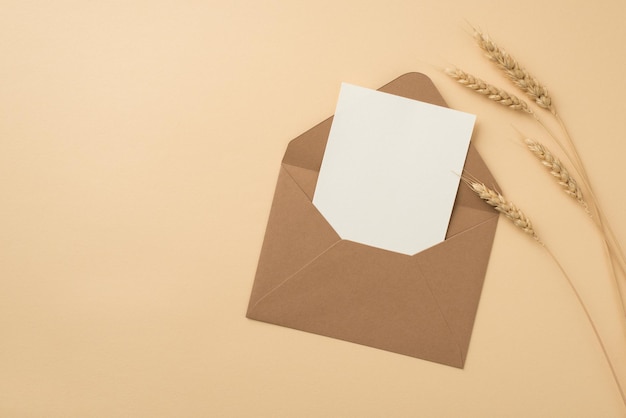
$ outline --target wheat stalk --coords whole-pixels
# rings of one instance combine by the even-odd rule
[[[574,161],[574,158],[569,154],[568,150],[532,109],[528,105],[525,101],[510,93],[498,87],[492,85],[475,76],[457,68],[447,68],[444,72],[459,83],[480,94],[487,97],[489,99],[507,107],[513,110],[520,110],[532,116],[547,132],[553,139],[568,158],[569,160]],[[580,173],[580,171],[576,165],[574,165],[575,170]]]
[[[526,138],[525,142],[529,149],[540,161],[543,165],[547,167],[567,194],[578,202],[589,216],[592,216],[586,201],[585,201],[582,191],[574,178],[572,178],[568,171],[558,158],[553,155],[548,148],[541,144],[530,138]],[[619,281],[616,274],[610,242],[602,229],[602,225],[596,218],[594,223],[603,235],[603,247],[610,261],[609,267],[611,275],[615,283],[616,289],[619,296],[620,305],[623,313],[626,315],[626,306],[624,303],[624,298]]]
[[[575,179],[571,176],[566,168],[557,157],[553,155],[551,151],[544,145],[530,138],[526,138],[524,142],[525,142],[528,148],[540,161],[543,165],[549,169],[551,174],[557,179],[559,185],[564,189],[565,193],[576,200],[584,209],[590,216],[590,212],[587,203],[584,198],[582,191]]]
[[[484,183],[462,176],[462,179],[476,195],[499,212],[503,214],[517,227],[525,233],[533,237],[548,253],[560,270],[581,307],[592,330],[601,348],[624,404],[626,407],[626,396],[620,382],[612,362],[597,328],[583,300],[566,271],[554,254],[539,238],[534,229],[530,220],[519,208],[496,191],[487,187]]]
[[[534,114],[525,101],[512,94],[511,94],[504,90],[488,83],[479,78],[457,68],[449,68],[444,71],[459,83],[472,90],[480,94],[485,96],[489,99],[509,108],[515,110],[520,110],[530,114]]]
[[[608,249],[612,269],[614,262],[619,267],[623,275],[626,276],[626,258],[619,242],[609,222],[600,205],[591,182],[577,148],[562,119],[556,109],[547,88],[541,84],[504,49],[500,47],[486,35],[474,27],[474,37],[478,45],[485,53],[487,57],[498,65],[512,81],[516,85],[529,96],[541,107],[550,111],[560,126],[567,144],[567,147],[558,139],[536,114],[532,114],[535,119],[548,133],[565,154],[580,177],[582,184],[587,190],[590,198],[589,202],[594,214],[593,221],[601,232],[604,244]]]
[[[478,30],[474,28],[474,37],[477,43],[486,54],[488,58],[496,63],[518,87],[537,103],[541,107],[550,110],[553,114],[557,114],[546,86],[542,85],[506,51],[493,42],[489,37]]]
[[[486,35],[474,28],[474,37],[479,47],[484,51],[486,56],[502,70],[514,85],[518,87],[540,107],[550,111],[560,126],[568,147],[564,146],[535,113],[529,112],[554,140],[559,146],[578,174],[590,198],[589,202],[594,215],[592,219],[602,235],[604,248],[609,256],[611,271],[616,284],[622,306],[622,310],[626,315],[626,310],[619,282],[615,273],[615,262],[626,276],[626,259],[617,239],[599,204],[579,153],[563,121],[557,111],[547,88],[543,85],[523,67],[506,51],[498,46]],[[559,268],[583,310],[606,359],[624,405],[626,406],[626,396],[603,342],[592,318],[584,302],[566,271],[551,250],[539,240],[530,222],[518,208],[495,191],[488,189],[483,183],[465,180],[472,190],[483,200],[502,213],[524,232],[531,235],[543,246]],[[563,170],[563,164],[546,149],[532,146],[531,150],[559,181],[566,192],[580,203],[584,208],[589,209],[576,182],[572,180],[569,172]],[[571,155],[567,150],[571,148]]]

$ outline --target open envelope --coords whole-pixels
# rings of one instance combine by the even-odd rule
[[[499,215],[462,184],[459,188],[445,241],[412,256],[396,253],[341,239],[311,202],[332,121],[331,117],[290,142],[283,159],[247,312],[249,318],[369,346],[460,368],[464,366],[480,296]],[[446,107],[445,102],[428,77],[418,73],[408,73],[382,87],[381,91]],[[470,144],[465,167],[466,171],[490,186],[498,187],[475,148]]]

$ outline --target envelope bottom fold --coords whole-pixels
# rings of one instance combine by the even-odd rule
[[[430,291],[437,302],[449,330],[457,344],[462,356],[462,363],[465,362],[473,329],[489,258],[498,221],[498,216],[493,216],[486,221],[449,239],[425,252],[417,254],[414,258],[426,280]]]
[[[248,314],[250,318],[398,353],[451,365],[457,367],[463,367],[463,354],[448,325],[424,275],[411,263],[411,257],[391,252],[381,254],[381,250],[348,241],[342,241],[281,285],[249,309]]]

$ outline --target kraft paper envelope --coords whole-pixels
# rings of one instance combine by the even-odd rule
[[[335,338],[461,368],[466,360],[472,330],[499,215],[464,186],[459,187],[445,241],[412,256],[380,249],[341,239],[311,202],[332,121],[331,117],[290,142],[283,158],[247,313],[248,318]],[[444,106],[445,102],[428,77],[418,73],[408,73],[382,87],[381,91]],[[471,143],[464,170],[492,187],[497,187],[495,181]]]

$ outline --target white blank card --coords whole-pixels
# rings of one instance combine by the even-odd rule
[[[417,253],[444,240],[459,184],[475,121],[474,115],[349,84],[343,83],[341,89],[313,200],[314,204],[342,238],[375,247],[410,255]]]

